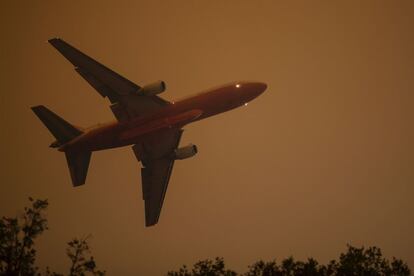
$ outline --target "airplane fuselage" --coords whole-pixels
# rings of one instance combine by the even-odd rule
[[[244,105],[258,96],[266,89],[266,84],[255,82],[237,82],[201,93],[191,97],[175,102],[161,109],[147,115],[138,117],[125,121],[108,123],[90,130],[77,137],[68,143],[59,148],[60,151],[94,151],[125,146],[139,143],[145,139],[148,134],[170,128],[180,128],[189,123],[203,119]]]

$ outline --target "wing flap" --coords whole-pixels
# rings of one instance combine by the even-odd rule
[[[119,103],[115,103],[110,106],[111,110],[118,121],[124,121],[128,120],[130,116],[126,108],[125,108]]]
[[[75,70],[77,72],[103,97],[107,97],[109,98],[111,102],[117,101],[118,96],[117,95],[117,94],[113,92],[113,90],[98,79],[95,76],[84,69],[80,67],[76,67]]]

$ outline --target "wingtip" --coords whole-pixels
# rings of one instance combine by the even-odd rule
[[[45,106],[41,105],[38,105],[30,107],[33,111],[40,109],[38,108],[42,108]]]
[[[145,225],[147,227],[151,227],[156,225],[158,223],[156,222],[146,222]]]
[[[55,38],[48,39],[48,41],[47,42],[51,44],[52,44],[57,41],[62,40],[58,37],[53,37]]]

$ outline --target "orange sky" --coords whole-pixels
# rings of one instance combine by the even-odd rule
[[[38,266],[64,271],[68,265],[64,243],[73,237],[91,234],[93,251],[99,266],[107,270],[109,275],[160,275],[185,263],[190,264],[200,259],[223,256],[230,267],[241,272],[256,259],[280,259],[292,255],[300,259],[312,256],[324,263],[346,249],[346,244],[380,246],[388,258],[393,255],[405,260],[414,268],[413,170],[414,8],[413,1],[291,1],[215,1],[39,1],[3,3],[0,10],[1,110],[1,168],[0,205],[1,215],[13,215],[27,203],[27,197],[48,198],[50,230],[38,240]],[[167,83],[167,91],[161,96],[168,100],[180,98],[235,80],[256,80],[268,83],[268,90],[248,106],[187,126],[181,144],[196,143],[200,152],[194,158],[177,162],[171,179],[159,225],[145,229],[139,165],[129,147],[93,153],[86,186],[73,189],[63,154],[48,148],[53,138],[31,111],[30,106],[44,104],[75,125],[86,126],[114,119],[106,100],[100,97],[45,40],[59,36],[139,85],[162,79]]]

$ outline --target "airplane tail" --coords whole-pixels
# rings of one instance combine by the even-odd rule
[[[57,140],[49,146],[54,148],[59,147],[65,144],[83,133],[80,129],[72,125],[45,107],[45,106],[40,105],[31,108],[37,116],[48,129]],[[91,156],[91,152],[87,151],[88,152],[65,152],[66,157],[72,180],[73,186],[78,186],[84,184],[86,179],[88,169]]]

